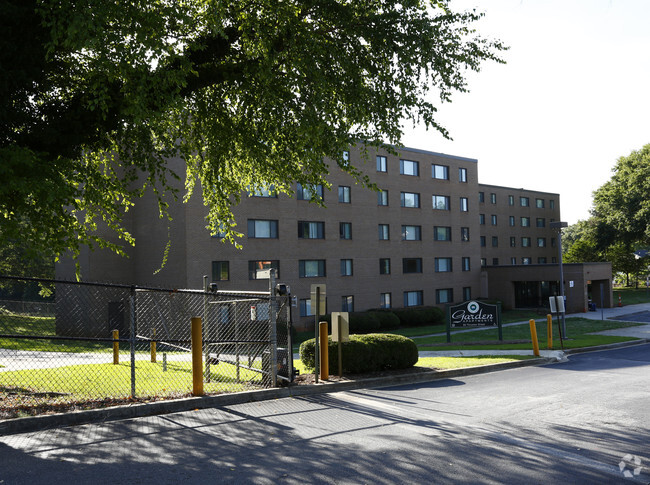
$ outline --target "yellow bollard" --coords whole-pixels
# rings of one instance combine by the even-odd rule
[[[320,356],[320,380],[328,380],[329,376],[329,371],[328,352],[329,348],[328,341],[328,327],[327,322],[319,322]]]
[[[113,330],[113,341],[114,339],[113,346],[113,364],[118,366],[119,362],[119,331],[117,330]]]
[[[156,330],[154,327],[152,330],[152,334],[153,340],[150,344],[151,361],[152,363],[156,363],[157,359],[156,352],[156,340],[155,342],[156,336]]]
[[[553,344],[552,323],[552,316],[551,314],[547,314],[547,337],[548,349],[551,350],[553,349]]]
[[[193,388],[193,396],[201,396],[204,394],[203,387],[203,374],[202,369],[203,365],[202,352],[202,321],[200,317],[191,317],[191,338],[192,360]]]
[[[530,318],[529,323],[531,335],[531,338],[533,346],[534,354],[536,356],[540,356],[539,348],[536,329],[535,320]]]

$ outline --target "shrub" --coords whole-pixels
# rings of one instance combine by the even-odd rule
[[[398,328],[400,325],[400,321],[396,314],[391,311],[373,311],[368,313],[370,313],[376,317],[379,321],[381,330],[392,329]]]
[[[415,307],[417,308],[399,309],[392,310],[398,316],[401,326],[418,326],[442,324],[445,320],[445,315],[444,311],[437,307]]]
[[[349,333],[354,334],[366,334],[376,332],[381,328],[380,321],[376,315],[366,312],[354,312],[349,315],[350,320],[349,325]]]
[[[369,334],[365,335],[350,335],[350,341],[342,343],[342,350],[343,372],[349,374],[394,369],[403,369],[411,367],[418,361],[418,350],[416,345],[412,340],[402,336],[389,334]],[[314,338],[302,343],[300,347],[300,357],[305,367],[311,370],[315,369]],[[328,340],[329,371],[332,375],[338,372],[338,343]]]

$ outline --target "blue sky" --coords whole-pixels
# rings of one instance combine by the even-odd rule
[[[455,93],[452,102],[440,107],[439,121],[450,131],[453,141],[419,127],[405,126],[404,145],[478,159],[479,181],[484,183],[560,193],[562,219],[571,224],[589,217],[593,191],[609,179],[616,160],[650,142],[650,1],[638,0],[451,0],[454,10],[476,9],[487,14],[476,27],[483,36],[501,39],[511,49],[503,54],[507,64],[486,64],[480,73],[468,75],[470,93]]]

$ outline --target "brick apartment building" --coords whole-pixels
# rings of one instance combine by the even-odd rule
[[[159,219],[154,199],[145,197],[127,214],[126,225],[136,239],[136,247],[128,250],[128,260],[105,252],[81,253],[82,279],[179,288],[200,288],[205,274],[223,290],[268,290],[268,281],[258,269],[277,268],[280,282],[289,284],[297,302],[293,317],[299,327],[311,324],[310,291],[311,283],[327,284],[327,311],[357,311],[369,308],[438,305],[491,295],[485,271],[492,266],[549,265],[557,261],[557,234],[548,223],[560,220],[559,194],[479,184],[477,160],[404,147],[397,155],[374,151],[363,160],[357,148],[346,154],[382,190],[378,193],[355,184],[352,178],[335,167],[329,176],[330,188],[297,186],[294,197],[264,193],[245,195],[233,210],[242,236],[240,250],[204,229],[206,211],[200,195],[194,195],[187,204],[172,204],[172,223]],[[59,277],[71,277],[72,265],[68,261],[58,267]],[[171,244],[167,264],[159,269],[168,240]],[[326,209],[309,202],[312,197],[323,197]],[[182,173],[182,161],[169,162]]]

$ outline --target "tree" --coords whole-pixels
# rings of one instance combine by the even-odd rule
[[[120,2],[84,0],[1,0],[0,47],[0,242],[20,238],[32,252],[59,255],[69,249],[76,255],[83,244],[121,251],[118,243],[98,236],[97,223],[105,224],[124,242],[134,242],[119,220],[145,189],[157,193],[161,215],[166,215],[167,194],[179,195],[175,183],[184,179],[187,199],[198,183],[209,212],[207,225],[211,232],[227,230],[229,241],[234,241],[232,205],[237,203],[243,190],[275,187],[276,191],[289,193],[295,180],[302,184],[325,183],[329,160],[368,186],[368,180],[341,153],[359,140],[376,147],[399,143],[404,120],[425,125],[449,136],[436,117],[436,104],[449,101],[453,92],[466,90],[465,73],[489,60],[499,62],[503,44],[477,36],[471,25],[482,16],[475,12],[452,12],[446,0],[429,3],[423,0],[284,0],[131,0]],[[186,173],[174,173],[166,166],[169,157],[179,157],[186,162]]]
[[[601,247],[608,246],[619,243],[628,248],[640,244],[646,245],[650,243],[650,143],[640,150],[632,152],[629,156],[619,158],[613,170],[614,174],[611,179],[594,192],[593,213],[599,224],[600,243]]]

